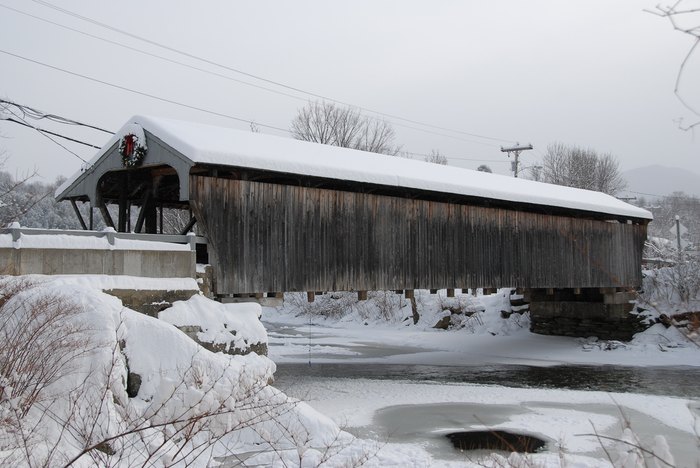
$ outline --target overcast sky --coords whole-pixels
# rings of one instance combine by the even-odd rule
[[[672,93],[680,64],[692,44],[692,37],[674,31],[666,20],[642,11],[655,6],[659,0],[489,1],[242,1],[150,1],[0,0],[0,97],[116,132],[133,114],[157,115],[249,130],[246,123],[146,97],[24,60],[8,53],[125,88],[237,118],[286,130],[297,109],[314,97],[231,71],[238,70],[298,89],[376,111],[435,126],[428,127],[392,118],[398,141],[407,152],[426,153],[438,148],[454,165],[473,169],[487,163],[496,172],[507,173],[511,166],[500,145],[531,142],[536,149],[522,154],[523,166],[535,164],[551,142],[560,141],[614,154],[624,170],[656,164],[696,170],[700,153],[700,136],[678,130],[678,119],[691,124],[694,117]],[[37,169],[46,182],[76,172],[95,150],[60,140],[76,157],[34,131],[0,120],[0,147],[6,151],[5,169],[14,173]],[[688,102],[700,109],[700,49],[683,77],[681,91]],[[100,146],[110,137],[104,133],[43,121],[29,122]],[[212,62],[201,62],[95,24],[96,21]],[[205,73],[137,52],[155,54],[213,72]],[[139,50],[132,50],[64,28],[64,26]],[[288,136],[285,132],[260,126],[262,132]],[[251,87],[234,80],[270,89]]]

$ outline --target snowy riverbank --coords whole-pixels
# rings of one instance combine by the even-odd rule
[[[506,290],[499,290],[498,294],[474,297],[466,295],[451,300],[456,303],[462,302],[465,309],[471,308],[476,313],[464,319],[459,328],[445,330],[432,328],[445,315],[438,302],[448,300],[421,290],[417,299],[421,316],[417,325],[411,322],[411,308],[407,301],[399,302],[397,294],[395,312],[388,321],[374,311],[360,308],[375,307],[371,304],[350,309],[344,316],[331,318],[318,314],[300,314],[299,307],[287,300],[282,308],[263,308],[262,320],[271,338],[269,357],[278,363],[305,362],[362,362],[404,364],[461,365],[504,364],[547,366],[570,364],[638,366],[700,366],[700,346],[689,340],[675,328],[657,324],[639,334],[631,342],[601,341],[594,338],[574,338],[538,335],[529,332],[529,316],[514,314],[506,319],[501,318],[500,310],[510,310]]]
[[[276,384],[289,395],[301,398],[357,436],[388,442],[388,451],[397,444],[407,444],[420,452],[416,466],[463,466],[473,461],[488,466],[510,466],[507,462],[482,452],[469,455],[456,451],[445,437],[446,433],[482,429],[503,429],[540,436],[548,442],[546,453],[530,455],[527,462],[513,460],[513,466],[637,466],[641,461],[622,440],[654,450],[678,466],[692,466],[700,461],[698,438],[700,412],[698,400],[674,397],[673,386],[666,396],[614,392],[562,390],[467,384],[442,380],[440,369],[432,373],[434,381],[403,379],[381,375],[383,364],[388,369],[418,365],[427,370],[432,366],[452,366],[449,371],[459,373],[457,367],[499,365],[553,366],[567,365],[648,367],[652,375],[655,369],[679,366],[700,366],[700,349],[676,329],[657,324],[627,343],[598,341],[593,338],[568,338],[530,334],[527,314],[501,318],[500,310],[508,308],[506,293],[476,298],[461,298],[476,312],[458,329],[443,330],[432,328],[443,314],[433,302],[442,300],[426,293],[418,298],[422,318],[413,325],[410,306],[406,303],[390,321],[380,317],[371,308],[355,309],[340,317],[327,318],[317,314],[301,314],[292,300],[283,308],[264,308],[262,319],[268,331],[270,358],[281,366],[290,365],[292,370],[284,372]],[[356,368],[372,368],[372,378],[354,376]],[[324,365],[334,365],[334,375],[324,375]],[[591,436],[596,431],[602,438]]]
[[[653,329],[626,346],[618,347],[586,340],[530,335],[526,316],[499,317],[504,298],[495,294],[464,305],[473,313],[458,329],[438,330],[431,327],[442,313],[422,302],[420,322],[413,326],[408,307],[387,322],[369,308],[333,321],[294,315],[291,310],[264,309],[262,318],[269,334],[270,356],[235,356],[207,351],[170,324],[125,308],[118,299],[100,292],[106,278],[77,277],[2,278],[3,349],[1,393],[0,461],[13,465],[59,464],[132,466],[145,463],[155,466],[185,465],[298,466],[464,466],[473,461],[487,466],[522,465],[589,467],[610,465],[604,446],[616,466],[635,466],[639,453],[617,439],[632,441],[683,467],[697,462],[698,400],[669,396],[573,391],[453,383],[355,378],[310,378],[302,373],[285,375],[274,385],[267,384],[278,363],[317,362],[464,364],[525,362],[548,366],[564,362],[652,362],[698,361],[698,351],[664,331]],[[486,428],[517,431],[540,436],[548,443],[544,452],[528,455],[525,461],[515,454],[508,461],[495,454],[461,454],[446,442],[445,433]],[[207,324],[216,316],[230,314],[217,330],[217,337],[233,326],[237,338],[253,342],[266,338],[260,323],[234,324],[243,316],[250,322],[257,314],[244,313],[251,305],[224,305],[212,302]],[[201,296],[174,304],[170,315],[200,315],[209,302]],[[35,394],[25,377],[38,375],[44,379]],[[35,367],[9,369],[8,364],[31,362]],[[159,287],[167,289],[182,282],[163,280]],[[586,435],[595,430],[602,438]],[[623,429],[627,420],[633,432]]]

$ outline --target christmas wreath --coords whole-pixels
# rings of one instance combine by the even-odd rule
[[[129,168],[137,167],[142,163],[147,151],[147,147],[145,143],[145,135],[141,132],[136,132],[132,133],[128,133],[122,137],[119,148],[119,152],[122,158],[122,163],[124,167]]]

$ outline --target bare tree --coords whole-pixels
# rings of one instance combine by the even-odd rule
[[[626,183],[620,172],[619,163],[610,153],[598,154],[595,150],[573,146],[569,146],[558,142],[549,145],[543,159],[542,177],[544,182],[572,187],[598,191],[613,195],[626,187]]]
[[[447,157],[440,153],[440,151],[436,149],[432,149],[429,155],[426,156],[424,160],[427,162],[435,163],[436,164],[447,165],[448,163]]]
[[[395,133],[393,128],[387,121],[364,116],[357,108],[345,107],[323,101],[314,101],[299,110],[297,115],[291,122],[291,133],[296,139],[390,155],[397,155],[401,147],[394,145]]]
[[[20,177],[16,179],[6,172],[1,171],[5,160],[0,158],[0,226],[5,227],[9,222],[17,221],[38,203],[43,199],[49,195],[49,191],[43,191],[39,190],[40,186],[32,187],[37,190],[24,190],[30,185],[29,181],[36,176],[36,172]]]
[[[689,241],[695,246],[700,245],[700,198],[681,192],[675,192],[671,194],[654,201],[653,206],[649,207],[654,217],[654,221],[649,224],[649,235],[654,237],[665,238],[669,237],[669,229],[675,225],[675,217],[679,216],[681,222],[688,230],[687,236]]]
[[[700,7],[697,6],[697,2],[694,4],[685,0],[677,0],[671,4],[663,5],[657,5],[655,10],[645,10],[651,13],[668,19],[674,30],[687,34],[693,38],[692,44],[680,65],[676,78],[674,93],[685,108],[692,112],[695,116],[700,117],[700,108],[690,103],[688,99],[683,94],[681,88],[684,74],[690,60],[700,46]],[[695,127],[700,125],[700,120],[688,125],[683,125],[682,118],[679,123],[679,127],[683,130],[694,130]]]
[[[485,164],[481,164],[477,169],[477,171],[483,172],[492,173],[492,169],[487,165]]]
[[[527,172],[527,176],[525,177],[529,179],[529,180],[538,181],[538,182],[543,181],[543,166],[539,165],[534,165],[527,168],[526,167]]]

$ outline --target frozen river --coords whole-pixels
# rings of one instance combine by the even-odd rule
[[[513,337],[480,337],[482,345],[445,353],[446,341],[461,337],[456,333],[437,335],[433,331],[415,332],[278,323],[266,323],[270,339],[270,356],[278,363],[275,385],[289,395],[302,399],[329,416],[356,436],[391,444],[403,444],[426,451],[432,457],[434,466],[462,464],[489,454],[477,452],[462,453],[453,448],[446,435],[451,432],[477,430],[507,430],[539,437],[548,442],[545,452],[534,459],[537,466],[559,466],[562,458],[568,465],[603,466],[608,457],[601,444],[615,457],[626,449],[622,444],[603,442],[590,435],[593,431],[605,437],[622,438],[624,427],[629,426],[645,447],[650,448],[658,434],[666,438],[676,466],[694,466],[700,459],[697,431],[700,402],[700,367],[656,365],[645,367],[595,362],[615,355],[611,353],[582,353],[579,343],[568,339],[532,336],[522,333]],[[502,345],[525,345],[529,342],[536,346],[522,346],[523,354]],[[415,347],[416,337],[427,337],[428,344]],[[630,356],[637,350],[622,350]],[[490,348],[489,339],[498,344]]]
[[[451,432],[500,429],[539,437],[547,442],[546,450],[553,458],[539,466],[549,466],[563,456],[570,463],[585,461],[579,466],[602,466],[589,460],[605,460],[607,456],[599,441],[589,435],[594,432],[606,437],[621,439],[625,425],[629,426],[644,447],[652,447],[656,435],[664,435],[677,466],[694,466],[700,459],[698,440],[692,429],[698,418],[698,373],[696,369],[642,369],[611,367],[526,368],[515,366],[488,366],[478,369],[470,368],[367,364],[283,364],[278,367],[276,386],[289,395],[302,399],[329,416],[354,435],[384,442],[419,446],[432,455],[436,465],[472,461],[489,456],[487,452],[461,452],[453,448],[446,435]],[[691,400],[657,396],[672,388]],[[632,387],[637,393],[626,393],[623,389]]]

